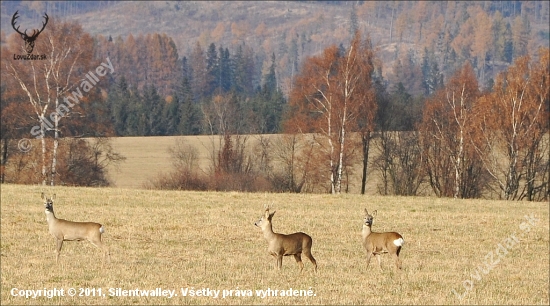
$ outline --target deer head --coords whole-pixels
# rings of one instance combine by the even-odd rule
[[[23,33],[19,31],[19,26],[16,27],[16,19],[20,17],[19,15],[18,17],[18,11],[16,11],[12,18],[12,19],[11,23],[15,31],[20,34],[22,38],[25,42],[25,49],[27,53],[27,54],[31,54],[34,48],[34,44],[36,39],[38,36],[44,29],[48,22],[49,18],[47,14],[45,12],[44,16],[45,22],[43,22],[43,24],[42,29],[38,30],[39,29],[33,29],[33,33],[30,36],[26,34],[27,30],[26,29]]]

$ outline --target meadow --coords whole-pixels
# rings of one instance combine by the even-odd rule
[[[77,304],[81,305],[116,304],[312,304],[549,304],[549,203],[443,199],[431,197],[396,197],[314,194],[271,194],[164,191],[137,189],[57,187],[9,185],[3,184],[1,191],[1,304]],[[266,252],[267,246],[260,229],[252,225],[262,215],[264,204],[273,203],[276,212],[273,221],[274,232],[284,233],[304,231],[313,237],[313,253],[319,265],[318,273],[314,273],[312,264],[304,258],[305,269],[301,275],[293,257],[284,257],[282,271],[274,271],[274,259]],[[54,205],[57,217],[74,221],[95,221],[105,225],[104,241],[110,248],[111,262],[102,267],[102,252],[87,242],[65,242],[58,265],[55,261],[55,240],[48,232],[43,203],[39,196],[42,191],[57,195]],[[373,231],[399,231],[406,241],[401,254],[404,269],[397,272],[389,255],[382,255],[382,271],[375,260],[366,268],[366,256],[361,244],[361,231],[364,207],[379,210],[373,225]],[[158,290],[172,291],[173,297],[120,296],[124,290]],[[47,293],[54,289],[63,289],[64,296],[27,298],[19,296],[27,290],[31,293]],[[189,296],[192,291],[208,294],[220,289],[218,297]],[[268,289],[276,290],[278,296],[257,296]],[[69,288],[77,289],[76,296],[68,296]],[[307,296],[279,296],[283,293],[301,294]],[[223,297],[223,290],[234,295]]]
[[[196,149],[197,155],[196,165],[205,173],[209,173],[212,165],[211,155],[212,148],[218,148],[218,136],[200,135],[196,136],[158,136],[136,137],[112,137],[111,142],[114,150],[127,158],[116,166],[109,166],[108,175],[113,187],[126,188],[146,188],[150,186],[151,181],[155,180],[159,175],[169,173],[174,170],[174,161],[169,151],[180,142]],[[355,165],[350,174],[350,184],[349,188],[351,193],[360,193],[361,166],[357,160]],[[373,172],[368,178],[366,193],[370,195],[378,194],[379,175]],[[255,150],[259,150],[260,135],[246,135],[248,154]],[[260,136],[275,143],[280,138],[280,134],[265,134]],[[373,148],[370,159],[376,159],[377,151]]]
[[[199,163],[202,168],[206,168],[209,164],[208,151],[211,139],[206,136],[153,136],[149,137],[115,137],[111,138],[113,148],[127,159],[115,167],[113,166],[109,167],[109,176],[115,187],[126,188],[140,188],[152,179],[156,178],[161,173],[167,173],[173,170],[173,162],[169,150],[170,148],[175,146],[178,140],[184,140],[198,150],[200,158]]]

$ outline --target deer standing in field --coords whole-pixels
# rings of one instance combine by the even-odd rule
[[[373,221],[373,217],[376,215],[377,211],[373,211],[372,215],[368,213],[367,209],[365,207],[365,214],[362,235],[363,245],[367,253],[367,269],[372,255],[375,255],[378,261],[381,270],[381,266],[380,255],[384,253],[389,253],[394,258],[397,269],[401,269],[401,263],[399,256],[401,249],[405,242],[402,236],[396,232],[386,232],[380,233],[372,232],[371,228]]]
[[[44,193],[42,193],[42,197],[45,201],[45,211],[50,234],[52,234],[56,239],[57,244],[56,253],[56,263],[58,263],[61,250],[64,241],[78,241],[87,240],[97,247],[103,250],[104,254],[103,262],[105,261],[105,257],[108,257],[110,263],[110,255],[108,247],[102,242],[101,237],[105,230],[104,229],[103,225],[93,222],[74,222],[56,218],[53,207],[53,199],[55,199],[55,194],[50,198],[46,197]]]
[[[303,272],[304,265],[301,259],[302,252],[313,264],[315,268],[315,273],[317,270],[317,263],[311,253],[312,242],[312,238],[308,235],[302,232],[285,235],[285,234],[274,233],[272,227],[272,219],[275,212],[270,213],[268,208],[266,208],[264,215],[257,221],[253,224],[261,228],[264,236],[268,243],[268,253],[276,258],[275,269],[281,269],[283,256],[293,255],[297,263],[300,267],[300,272]]]

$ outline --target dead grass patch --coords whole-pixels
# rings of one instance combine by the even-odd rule
[[[319,304],[549,304],[549,203],[512,202],[480,200],[461,200],[414,197],[386,197],[353,195],[269,194],[132,190],[109,188],[78,188],[56,187],[47,193],[57,193],[56,212],[58,217],[76,221],[95,221],[106,225],[105,242],[110,247],[112,263],[105,269],[101,269],[102,252],[86,242],[68,242],[64,244],[58,267],[55,263],[54,239],[48,232],[43,205],[40,198],[41,186],[1,185],[1,304]],[[273,258],[266,253],[267,247],[260,230],[252,224],[261,215],[264,204],[273,202],[278,213],[274,223],[274,231],[285,233],[304,231],[313,237],[313,253],[319,264],[318,274],[313,273],[311,264],[307,261],[302,276],[292,256],[284,258],[282,272],[273,271]],[[399,231],[407,241],[402,250],[403,271],[397,273],[389,256],[382,256],[383,272],[374,264],[367,270],[365,266],[366,255],[360,244],[363,207],[379,211],[373,227],[374,231]],[[232,297],[214,299],[206,297],[181,297],[180,288],[223,290],[264,290],[313,289],[315,297]],[[66,297],[27,299],[10,295],[13,288],[32,290],[70,288],[101,288],[106,297]],[[484,265],[486,256],[512,234],[521,235],[518,243],[478,281],[472,276],[478,267]],[[171,299],[158,297],[109,297],[108,288],[153,290],[157,288],[176,290],[178,296]],[[519,227],[531,213],[538,220],[527,233]],[[466,291],[463,285],[469,279],[474,284],[461,300],[452,290],[461,295]]]

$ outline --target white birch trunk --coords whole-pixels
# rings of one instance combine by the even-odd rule
[[[451,108],[452,106],[454,118],[457,124],[458,130],[458,148],[456,148],[456,156],[453,162],[455,170],[454,191],[453,197],[458,198],[460,194],[460,187],[462,183],[462,165],[464,162],[464,132],[466,119],[465,103],[464,98],[465,86],[463,86],[460,97],[459,111],[457,114],[456,99],[454,93],[450,102],[449,101]]]
[[[46,144],[45,140],[44,133],[42,133],[43,137],[41,139],[41,148],[42,170],[42,185],[46,185],[47,176],[46,175]]]
[[[337,194],[341,193],[342,176],[343,170],[343,160],[345,144],[345,128],[341,128],[341,138],[340,149],[338,165],[337,173],[336,190],[335,190]]]
[[[51,183],[50,181],[51,186],[54,186],[55,182],[56,168],[57,159],[58,139],[59,135],[58,128],[59,117],[57,113],[55,115],[54,129],[54,133],[53,150],[52,155],[51,176]],[[57,107],[57,101],[56,103],[56,109]]]
[[[332,139],[331,117],[331,113],[329,110],[327,118],[328,127],[327,132],[327,136],[329,144],[329,149],[330,153],[329,158],[330,174],[331,190],[331,194],[335,194],[336,190],[335,182],[334,169],[334,158],[333,160],[334,152],[334,145]]]

